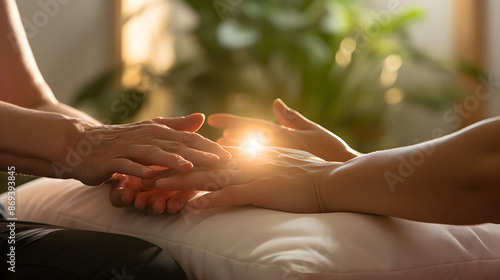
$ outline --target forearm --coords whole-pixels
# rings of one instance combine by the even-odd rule
[[[56,161],[61,161],[67,152],[65,149],[78,132],[81,125],[80,121],[73,118],[66,117],[60,114],[38,111],[24,108],[0,101],[0,136],[0,152],[33,158],[38,158],[49,162]]]
[[[89,123],[96,124],[100,124],[96,120],[85,114],[77,110],[58,102],[43,78],[38,68],[22,25],[15,1],[11,0],[1,0],[0,6],[0,100],[26,108],[58,113],[68,116],[78,118]]]
[[[421,221],[462,224],[500,221],[500,162],[498,134],[500,119],[452,135],[417,145],[367,154],[352,160],[331,173],[328,179],[328,203],[333,211],[350,211],[386,215]]]
[[[101,123],[95,119],[83,112],[62,103],[58,102],[46,102],[41,104],[41,105],[34,108],[33,109],[39,110],[41,111],[57,113],[70,117],[76,118],[78,119],[86,122],[93,125],[101,125]]]
[[[0,83],[1,87],[0,92],[0,100],[10,103],[29,108],[33,108],[45,102],[54,102],[56,101],[53,95],[42,76],[38,68],[27,39],[20,17],[16,4],[14,0],[2,0],[0,3]]]
[[[58,177],[53,166],[51,162],[38,158],[30,157],[18,154],[12,154],[0,151],[0,171],[7,171],[9,167],[14,166],[15,168],[15,172],[30,175],[36,176],[53,177]]]

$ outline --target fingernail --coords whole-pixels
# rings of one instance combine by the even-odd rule
[[[232,154],[226,151],[225,151],[223,155],[219,157],[221,158],[220,159],[224,160],[228,160],[232,158]]]
[[[204,153],[204,157],[212,159],[213,158],[218,159],[216,160],[220,160],[220,157],[214,154],[208,153]]]
[[[123,203],[127,204],[131,203],[127,200],[129,199],[124,198],[126,197],[124,196],[123,195],[121,199]]]
[[[164,179],[160,179],[156,181],[155,186],[157,188],[161,190],[168,190],[168,187],[163,186],[164,184],[168,184],[169,180],[169,178],[162,178]]]
[[[192,164],[188,161],[184,159],[178,159],[177,162],[178,166],[181,167],[188,166]]]
[[[147,176],[145,177],[151,176],[155,174],[154,170],[151,170],[153,169],[147,167],[143,167],[141,171],[141,174],[142,172],[143,176]]]

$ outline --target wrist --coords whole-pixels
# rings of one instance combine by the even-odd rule
[[[58,121],[56,126],[60,137],[61,141],[56,144],[56,150],[51,158],[48,159],[57,178],[76,178],[75,173],[82,161],[82,157],[87,155],[90,150],[84,145],[85,135],[85,131],[94,126],[91,124],[75,118],[60,115],[60,119]]]
[[[315,182],[315,189],[317,197],[319,211],[323,213],[335,212],[338,211],[336,205],[333,193],[336,184],[335,177],[336,170],[344,164],[337,162],[328,162],[326,167],[322,171],[317,174]]]

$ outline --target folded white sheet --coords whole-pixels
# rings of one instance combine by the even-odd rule
[[[193,212],[186,211],[175,215],[148,216],[131,209],[115,209],[108,201],[109,187],[85,187],[79,182],[72,180],[39,179],[17,188],[17,217],[21,220],[40,222],[83,229],[120,233],[139,237],[159,245],[171,254],[183,267],[191,279],[236,280],[253,280],[278,279],[282,280],[349,279],[438,279],[442,280],[489,279],[500,279],[500,225],[486,224],[471,226],[455,226],[415,222],[380,216],[350,213],[314,214],[293,214],[251,207],[235,207]],[[0,200],[5,206],[6,194],[0,196]]]

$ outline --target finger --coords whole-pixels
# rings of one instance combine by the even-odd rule
[[[271,122],[259,119],[253,118],[243,117],[230,114],[220,113],[210,115],[207,119],[207,123],[211,126],[217,128],[228,128],[251,127],[263,127],[272,125],[276,125]]]
[[[171,176],[175,174],[179,174],[175,170],[169,169],[161,171],[157,172],[156,173],[156,174],[150,177],[141,179],[141,184],[145,187],[150,188],[154,188],[155,186],[156,181],[163,178]]]
[[[149,191],[145,191],[137,194],[134,200],[134,205],[136,209],[140,210],[144,210],[146,207],[148,203],[150,196],[151,193]]]
[[[188,207],[195,209],[205,209],[219,207],[229,206],[244,205],[251,204],[254,199],[255,194],[252,192],[253,182],[247,184],[231,186],[220,190],[215,192],[209,193],[200,197],[194,199],[188,202]]]
[[[120,173],[134,176],[143,178],[154,175],[154,170],[147,166],[140,164],[129,159],[123,158],[116,158],[111,160],[108,165],[108,169],[110,173]]]
[[[191,172],[183,174],[174,175],[166,178],[160,179],[155,183],[155,187],[160,190],[193,190],[214,191],[235,184],[241,184],[239,183],[248,181],[247,176],[237,176],[242,174],[241,170],[223,169],[213,169],[215,170],[196,172]]]
[[[152,215],[157,214],[161,214],[165,212],[166,208],[166,202],[173,196],[178,192],[174,191],[167,191],[152,190],[148,191],[144,191],[137,194],[134,203],[135,207],[140,210],[146,210],[147,213]]]
[[[137,192],[135,190],[128,187],[127,186],[125,175],[121,174],[115,174],[112,179],[111,183],[112,185],[110,189],[110,201],[113,206],[118,207],[124,207],[132,203]]]
[[[236,140],[227,138],[223,137],[225,138],[219,138],[216,142],[223,146],[241,146],[241,141]]]
[[[314,125],[308,119],[298,112],[288,107],[282,100],[278,98],[273,103],[273,110],[274,114],[277,119],[283,126],[294,129],[307,129]]]
[[[178,130],[191,132],[195,132],[202,126],[205,119],[204,115],[200,113],[196,113],[185,117],[165,118],[161,118],[163,117],[152,119],[156,122],[167,126],[173,129]]]
[[[123,188],[113,187],[111,191],[110,198],[111,204],[114,206],[119,208],[124,207],[128,205],[133,202],[133,193],[128,189]]]
[[[164,130],[162,133],[161,138],[165,140],[176,141],[194,149],[199,150],[217,155],[221,160],[227,160],[231,158],[231,154],[225,150],[218,144],[198,134],[194,133],[172,130]]]
[[[241,142],[236,146],[242,146],[249,145],[249,143],[257,143],[262,146],[267,146],[272,145],[275,139],[277,133],[283,132],[284,129],[273,124],[275,127],[267,127],[269,126],[248,129],[246,128],[241,129],[233,128],[229,128],[225,129],[223,133],[223,137],[231,140]]]
[[[191,162],[185,159],[181,156],[177,154],[168,152],[164,150],[160,147],[151,145],[138,145],[132,150],[127,151],[126,155],[129,159],[135,161],[133,162],[140,163],[146,165],[157,165],[173,169],[179,172],[186,172],[190,170],[193,166]],[[147,176],[137,176],[143,178]],[[148,176],[155,174],[154,173],[153,174],[149,173]]]
[[[167,201],[167,208],[169,213],[176,213],[178,212],[186,206],[189,201],[197,196],[199,192],[197,191],[179,191],[171,198]]]
[[[165,199],[155,199],[149,202],[148,205],[149,212],[154,214],[157,215],[161,214],[165,212],[167,208],[167,200],[170,200],[167,198]]]
[[[160,146],[166,151],[177,154],[181,156],[195,165],[213,165],[219,162],[220,158],[214,154],[205,152],[191,148],[178,142],[170,141],[164,141]]]

